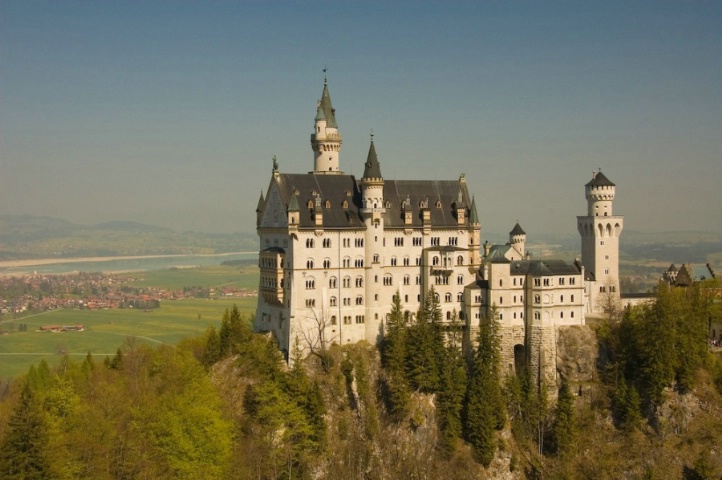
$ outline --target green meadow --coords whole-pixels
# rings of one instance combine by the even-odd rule
[[[174,344],[183,339],[201,334],[210,326],[218,327],[225,310],[236,304],[242,313],[252,313],[256,306],[256,297],[223,297],[216,299],[186,299],[161,302],[160,308],[149,311],[126,309],[86,310],[57,310],[31,314],[9,320],[4,318],[2,330],[11,333],[0,336],[0,379],[7,379],[25,373],[30,366],[44,358],[51,366],[60,362],[64,353],[79,361],[89,352],[100,358],[115,354],[116,350],[129,340],[154,344]],[[143,278],[133,284],[140,286],[153,286],[180,291],[184,286],[216,287],[224,285],[257,289],[258,269],[246,268],[213,266],[132,274],[134,278]],[[85,331],[78,332],[72,331],[55,333],[37,331],[41,325],[70,325],[81,324],[85,326]],[[27,332],[18,332],[20,324],[27,324]]]

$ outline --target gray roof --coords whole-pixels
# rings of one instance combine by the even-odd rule
[[[509,234],[513,236],[516,235],[526,235],[525,231],[522,228],[519,224],[518,222],[517,222],[512,230]]]
[[[365,228],[360,212],[362,204],[360,188],[354,176],[350,175],[278,174],[272,178],[272,182],[277,182],[282,201],[287,207],[291,206],[292,197],[296,194],[301,213],[299,227],[316,227],[312,216],[318,194],[323,202],[329,201],[329,207],[324,209],[323,224],[324,228]],[[462,193],[462,200],[468,200],[469,195],[465,184],[455,180],[385,180],[383,193],[386,204],[385,227],[390,228],[406,228],[402,206],[408,197],[409,207],[413,213],[411,227],[422,227],[422,221],[420,213],[422,201],[427,203],[433,227],[458,227],[454,205],[458,198],[459,189]],[[345,200],[349,204],[347,209],[342,208]]]
[[[516,260],[511,262],[510,271],[512,275],[550,276],[557,275],[574,275],[580,273],[580,269],[574,264],[569,264],[562,260],[548,259],[546,260]]]
[[[328,88],[327,83],[324,79],[324,87],[319,105],[319,110],[323,110],[322,111],[323,118],[325,118],[327,122],[327,126],[333,128],[338,128],[335,116],[335,110],[332,105]],[[317,119],[319,119],[321,112],[317,112]]]
[[[600,170],[594,175],[593,179],[586,184],[586,186],[615,186],[615,184],[608,179]]]
[[[374,144],[372,139],[370,146],[364,171],[363,178],[382,178],[380,167],[377,157]]]
[[[263,193],[264,192],[261,192],[259,200],[257,206],[256,212],[260,212],[263,210],[263,206],[265,202],[264,200]]]
[[[479,222],[475,201],[475,197],[472,197],[471,211],[470,216],[470,222],[473,224],[478,224]]]

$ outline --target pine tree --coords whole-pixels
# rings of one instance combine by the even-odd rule
[[[441,432],[440,447],[448,456],[454,451],[462,432],[461,416],[467,384],[466,363],[461,350],[461,330],[455,311],[452,320],[448,346],[445,351],[445,358],[442,366],[441,385],[437,398],[437,413]]]
[[[479,462],[486,466],[490,464],[496,450],[496,437],[495,430],[503,428],[505,421],[505,411],[500,382],[500,347],[496,311],[493,307],[490,317],[481,319],[479,334],[479,345],[475,355],[466,400],[466,437],[472,447]]]
[[[215,327],[212,326],[208,328],[206,335],[206,343],[202,358],[202,362],[205,367],[210,367],[221,359],[221,342],[220,337]]]
[[[407,338],[408,330],[398,290],[393,298],[393,302],[382,347],[382,357],[385,368],[386,401],[388,410],[392,417],[398,421],[405,417],[408,411],[410,398],[410,390],[405,367],[407,352]]]
[[[0,478],[11,480],[43,480],[52,478],[46,450],[48,439],[47,428],[41,406],[28,382],[26,382],[21,393],[20,400],[10,420],[7,433],[3,442],[0,446]]]
[[[566,457],[572,450],[576,434],[576,425],[574,411],[574,399],[568,384],[566,380],[563,380],[559,393],[555,409],[554,416],[553,433],[557,455],[561,457]]]

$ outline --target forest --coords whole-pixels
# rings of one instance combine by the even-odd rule
[[[660,284],[655,302],[614,313],[593,329],[598,342],[597,381],[583,385],[561,375],[559,385],[540,384],[529,370],[503,375],[500,368],[500,327],[494,313],[483,319],[472,348],[463,348],[461,324],[442,322],[432,293],[411,324],[397,295],[390,310],[383,344],[321,345],[304,358],[306,347],[298,338],[286,365],[272,339],[252,332],[250,319],[234,308],[225,312],[220,326],[173,346],[151,347],[130,337],[114,356],[101,361],[89,355],[81,362],[65,358],[56,369],[40,361],[23,376],[0,388],[0,478],[7,479],[386,479],[546,478],[717,479],[722,475],[722,359],[707,347],[708,321],[719,318],[719,305],[706,288],[673,289]]]

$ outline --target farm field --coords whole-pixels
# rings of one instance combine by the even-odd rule
[[[150,311],[126,309],[86,310],[64,309],[31,314],[14,319],[3,319],[3,329],[12,333],[0,336],[0,379],[7,379],[26,373],[31,364],[37,364],[43,358],[52,366],[59,363],[64,353],[80,361],[89,351],[101,361],[105,355],[112,355],[131,337],[140,342],[174,344],[183,339],[201,334],[210,326],[219,326],[225,310],[236,304],[241,312],[250,314],[255,311],[256,297],[222,297],[217,299],[189,299],[162,301],[160,308]],[[153,286],[180,291],[185,286],[217,287],[224,285],[257,289],[258,271],[255,267],[244,268],[239,272],[239,267],[214,266],[206,267],[137,273],[130,276],[143,279],[132,283],[138,286]],[[85,326],[85,331],[72,331],[55,333],[35,331],[42,325],[70,325],[81,324]],[[27,331],[19,332],[19,324],[27,324]]]

